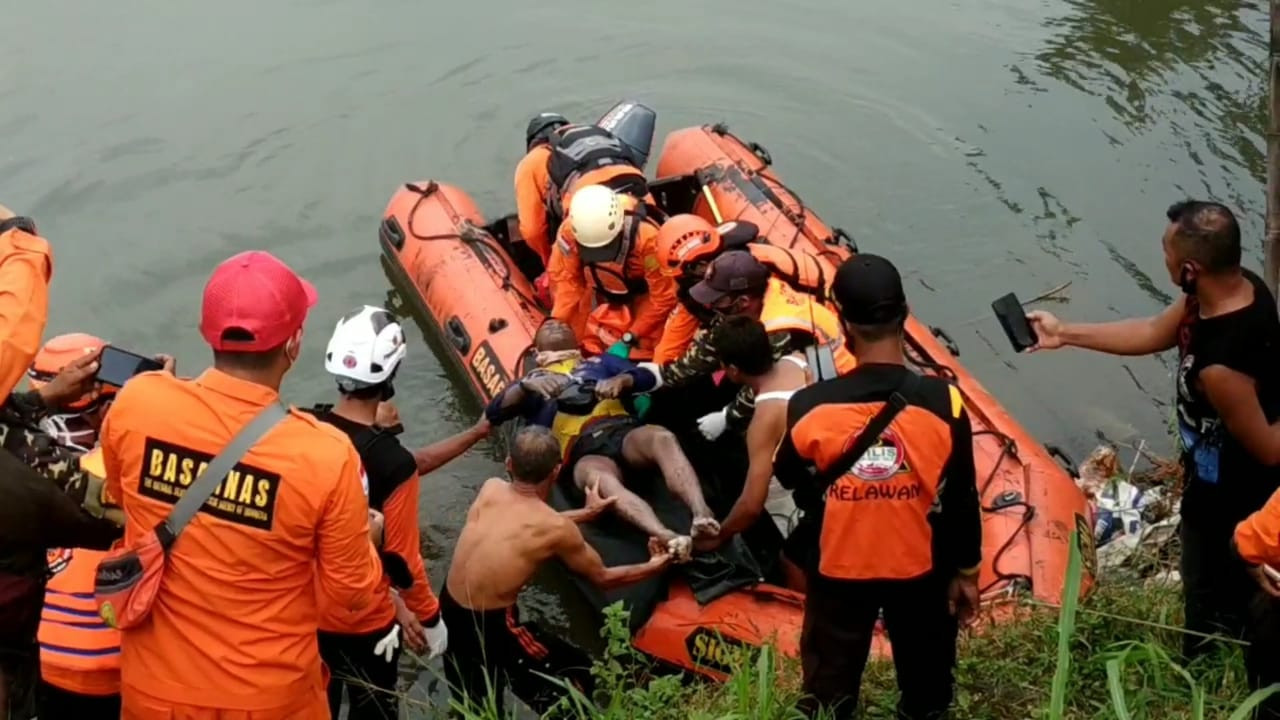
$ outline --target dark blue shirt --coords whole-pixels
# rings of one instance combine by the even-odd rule
[[[623,374],[631,375],[635,381],[631,393],[643,393],[653,390],[657,385],[657,377],[647,368],[638,366],[629,360],[610,354],[605,354],[582,359],[568,374],[575,380],[599,382]],[[535,393],[526,392],[522,402],[505,409],[501,407],[507,394],[519,381],[509,385],[490,402],[485,410],[486,417],[496,425],[516,417],[522,417],[530,423],[550,428],[556,413],[556,400],[546,399]]]

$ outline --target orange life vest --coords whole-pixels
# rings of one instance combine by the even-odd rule
[[[616,191],[639,197],[648,195],[647,182],[642,171],[635,166],[630,150],[611,133],[597,126],[570,125],[555,132],[549,143],[551,150],[547,166],[549,183],[547,199],[549,212],[554,216],[562,219],[566,217],[572,188],[592,184],[603,184]],[[584,182],[588,176],[594,176],[592,180]]]
[[[98,563],[107,552],[82,549],[55,549],[48,552],[50,577],[48,581],[38,634],[42,678],[52,685],[79,694],[101,696],[119,693],[121,633],[107,625],[100,617],[94,598],[94,579]]]
[[[773,277],[769,281],[765,294],[760,319],[767,332],[786,331],[805,333],[812,337],[816,345],[830,350],[834,358],[836,369],[841,375],[851,372],[857,364],[856,360],[846,347],[838,317],[811,294],[798,291],[779,278]]]
[[[812,295],[825,305],[828,301],[828,290],[829,280],[823,271],[820,261],[813,254],[800,250],[789,250],[764,242],[751,242],[743,246],[758,261],[769,268],[775,277],[779,278],[798,291]]]

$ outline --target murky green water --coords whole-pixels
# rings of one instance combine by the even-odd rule
[[[1050,307],[1072,318],[1104,319],[1156,311],[1175,291],[1164,277],[1158,240],[1165,206],[1187,195],[1216,197],[1240,209],[1253,266],[1261,261],[1265,18],[1260,1],[980,0],[965,2],[798,0],[786,3],[657,0],[640,6],[569,1],[442,3],[333,0],[75,3],[55,0],[8,7],[0,87],[0,201],[35,217],[57,252],[50,333],[90,329],[129,349],[174,352],[192,373],[209,360],[196,331],[200,288],[213,263],[240,250],[266,247],[316,282],[322,298],[308,327],[307,355],[289,380],[287,395],[301,404],[331,395],[319,356],[334,319],[351,305],[380,302],[387,285],[377,262],[376,223],[391,192],[400,181],[434,176],[467,187],[489,213],[507,212],[526,116],[544,108],[591,120],[622,95],[642,99],[660,112],[660,131],[717,119],[771,149],[779,172],[823,217],[854,232],[864,249],[888,255],[904,269],[917,315],[957,337],[963,361],[1036,435],[1083,454],[1103,435],[1165,447],[1170,364],[1157,359],[1116,359],[1076,352],[1016,358],[989,312],[989,301],[1012,289],[1025,299],[1069,281],[1069,304]],[[424,345],[415,345],[397,397],[413,440],[441,437],[469,425],[474,415]],[[425,481],[422,495],[428,550],[437,579],[474,487],[499,467],[483,447]],[[555,603],[544,597],[540,608],[555,617]]]

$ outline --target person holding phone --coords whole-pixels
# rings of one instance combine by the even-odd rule
[[[943,718],[952,702],[958,628],[972,621],[979,599],[977,580],[982,557],[981,524],[970,421],[960,391],[942,378],[917,375],[906,363],[904,334],[908,308],[901,278],[893,264],[878,255],[859,254],[842,263],[834,278],[831,292],[859,365],[848,374],[799,388],[788,401],[785,433],[774,457],[774,472],[782,486],[791,488],[804,514],[783,552],[806,573],[807,589],[800,645],[806,710],[812,715],[824,707],[838,720],[854,716],[877,619],[882,613],[891,643],[901,697],[897,717],[912,720]]]
[[[262,720],[328,720],[330,714],[316,632],[320,612],[318,594],[354,615],[375,601],[384,571],[371,540],[371,515],[362,490],[360,458],[345,432],[293,408],[244,455],[191,520],[167,557],[165,577],[146,623],[122,631],[121,686],[124,719],[251,717]],[[204,288],[199,328],[213,352],[213,367],[188,380],[160,371],[133,376],[118,393],[100,432],[108,495],[118,499],[124,513],[126,546],[158,527],[206,464],[271,403],[280,403],[280,383],[300,357],[305,319],[316,300],[315,289],[275,256],[250,250],[218,264]]]
[[[1026,314],[1039,339],[1033,351],[1077,347],[1118,355],[1149,355],[1176,348],[1179,360],[1175,377],[1175,398],[1182,465],[1186,481],[1181,513],[1182,574],[1187,629],[1196,633],[1244,635],[1272,650],[1280,643],[1280,607],[1272,600],[1254,603],[1258,589],[1229,545],[1238,522],[1261,507],[1280,486],[1280,424],[1272,424],[1280,415],[1280,322],[1275,299],[1259,276],[1241,265],[1241,232],[1232,211],[1220,203],[1187,200],[1169,207],[1162,243],[1170,283],[1182,289],[1182,295],[1153,317],[1096,324],[1065,323],[1044,310]],[[1184,635],[1184,652],[1190,659],[1209,649],[1201,635]],[[1259,682],[1280,680],[1273,668],[1264,673],[1254,660],[1250,675]],[[1280,717],[1279,697],[1268,703],[1271,717]]]

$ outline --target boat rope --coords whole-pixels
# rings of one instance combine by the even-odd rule
[[[488,232],[456,214],[450,205],[446,210],[453,216],[456,226],[462,226],[460,231],[426,235],[418,234],[414,228],[414,219],[422,203],[437,193],[438,185],[432,180],[424,188],[412,183],[406,183],[405,188],[419,196],[407,216],[407,232],[413,238],[422,241],[456,240],[473,247],[483,248],[484,252],[476,252],[486,265],[498,272],[502,290],[514,294],[524,303],[540,315],[546,316],[546,311],[535,298],[521,291],[513,282],[514,275],[517,271],[511,266],[511,260],[498,241]],[[486,254],[496,260],[496,264],[485,258]],[[442,202],[448,206],[447,199],[442,198]]]

